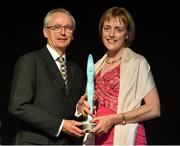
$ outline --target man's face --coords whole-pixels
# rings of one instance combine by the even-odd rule
[[[67,47],[70,43],[73,38],[73,31],[74,33],[73,25],[71,17],[66,14],[61,12],[57,12],[57,13],[52,14],[49,20],[48,26],[44,27],[43,32],[44,32],[44,36],[46,37],[48,42],[50,46],[58,50],[60,50],[64,52]]]

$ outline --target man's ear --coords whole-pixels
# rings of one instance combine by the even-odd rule
[[[47,37],[47,32],[46,28],[43,28],[43,34],[46,39]]]

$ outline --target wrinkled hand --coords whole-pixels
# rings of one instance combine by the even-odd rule
[[[83,122],[79,122],[74,120],[64,120],[63,129],[62,130],[66,133],[72,136],[79,137],[81,137],[85,135],[85,132],[78,127],[81,127],[83,124]]]
[[[96,135],[104,133],[108,133],[108,132],[112,126],[113,126],[115,122],[115,118],[114,115],[104,115],[106,116],[101,116],[93,118],[91,121],[92,123],[96,123],[96,125],[92,130],[91,128],[90,133],[96,134]]]

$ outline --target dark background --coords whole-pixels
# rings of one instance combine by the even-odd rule
[[[30,51],[39,49],[45,45],[46,43],[42,33],[43,21],[44,16],[51,8],[62,7],[69,10],[76,19],[77,27],[76,31],[74,35],[74,39],[67,51],[70,57],[76,61],[83,69],[86,77],[86,63],[88,54],[92,53],[95,62],[107,51],[102,46],[98,31],[98,22],[103,12],[108,8],[113,6],[126,7],[132,15],[136,24],[136,34],[135,39],[131,47],[133,50],[145,56],[151,66],[155,81],[159,92],[161,103],[161,117],[145,122],[146,131],[149,144],[180,144],[180,120],[179,105],[180,107],[179,86],[180,81],[179,72],[179,36],[180,32],[179,13],[179,9],[178,4],[171,0],[164,1],[134,0],[81,0],[47,0],[42,2],[37,0],[36,2],[31,1],[13,2],[6,1],[0,7],[1,8],[0,13],[1,18],[0,29],[0,34],[1,38],[0,45],[1,50],[0,55],[0,117],[2,124],[0,132],[3,144],[11,144],[12,141],[15,135],[16,125],[16,120],[9,114],[7,109],[9,100],[9,94],[14,66],[18,57],[23,54]]]

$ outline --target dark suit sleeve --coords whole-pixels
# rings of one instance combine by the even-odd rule
[[[50,135],[51,135],[55,136],[60,125],[62,121],[63,120],[49,113],[45,110],[42,108],[35,106],[33,103],[36,92],[36,66],[35,59],[32,59],[32,55],[31,57],[27,56],[22,56],[17,62],[15,68],[14,73],[11,90],[10,95],[9,112],[20,119],[24,121],[32,126],[42,130]]]

